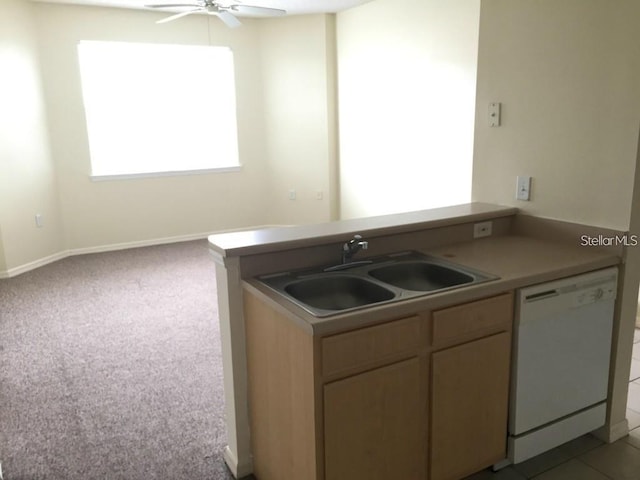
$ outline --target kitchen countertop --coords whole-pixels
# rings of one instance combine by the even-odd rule
[[[503,235],[434,248],[422,252],[456,263],[499,276],[499,279],[464,287],[382,305],[375,305],[341,314],[322,318],[315,317],[254,279],[246,280],[243,286],[267,301],[308,333],[315,335],[326,335],[357,328],[411,315],[421,311],[433,310],[470,301],[527,286],[620,264],[619,256],[591,247],[565,244],[516,235]]]
[[[474,222],[516,215],[518,208],[482,203],[471,203],[460,205],[410,212],[306,225],[301,225],[222,233],[209,236],[209,245],[211,250],[225,257],[249,255],[278,252],[296,248],[321,245],[335,241],[343,242],[345,237],[350,237],[355,231],[371,236],[378,234],[393,235],[428,228],[434,228],[454,225],[464,222]]]

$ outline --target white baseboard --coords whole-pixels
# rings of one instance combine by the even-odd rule
[[[9,269],[4,271],[0,271],[0,278],[10,278],[46,265],[63,259],[69,256],[69,251],[64,251],[24,264],[20,266]]]
[[[66,250],[4,271],[0,271],[0,278],[11,278],[35,269],[71,256],[96,253],[102,253],[112,251],[151,246],[203,239],[207,238],[210,233],[202,233],[200,234],[194,234],[156,239],[121,243],[74,249]]]
[[[252,462],[241,464],[239,463],[237,458],[228,446],[226,446],[223,452],[223,458],[225,462],[231,471],[231,472],[236,479],[241,479],[253,473],[253,467]]]
[[[205,239],[210,235],[216,234],[276,227],[282,225],[263,225],[258,226],[202,233],[184,235],[137,241],[103,245],[92,247],[87,247],[65,250],[31,262],[15,267],[0,272],[0,279],[10,278],[71,256],[107,252],[134,248],[145,247]]]
[[[608,424],[592,432],[591,433],[598,438],[608,443],[612,443],[628,435],[629,431],[629,427],[628,420],[624,418],[624,420],[615,424]]]
[[[69,256],[108,252],[136,248],[153,246],[190,241],[205,239],[211,234],[209,233],[202,233],[198,234],[193,234],[139,241],[127,242],[74,249],[69,250]]]

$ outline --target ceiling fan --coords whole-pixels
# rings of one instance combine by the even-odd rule
[[[190,8],[192,9],[164,18],[155,23],[166,23],[194,13],[204,12],[218,17],[226,25],[231,28],[235,28],[243,25],[234,15],[241,14],[264,16],[280,16],[286,14],[285,10],[274,8],[249,5],[245,5],[241,3],[224,4],[215,0],[192,0],[187,3],[157,4],[148,4],[144,7],[153,8]]]

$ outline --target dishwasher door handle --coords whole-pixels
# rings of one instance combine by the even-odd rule
[[[527,295],[524,299],[526,303],[529,303],[558,296],[560,294],[557,289],[552,289],[554,290],[549,290],[529,295]]]

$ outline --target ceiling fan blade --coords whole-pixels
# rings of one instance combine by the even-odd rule
[[[178,14],[167,17],[156,22],[158,24],[166,23],[177,19],[191,14],[203,10],[200,7],[195,9],[184,12],[178,13]]]
[[[144,5],[144,7],[149,8],[174,8],[189,7],[193,7],[202,8],[202,5],[194,4],[188,4],[182,3],[184,4],[148,4]]]
[[[245,13],[251,15],[274,16],[278,16],[285,15],[286,11],[281,9],[249,5],[239,4],[234,4],[229,7],[230,9],[239,13]]]
[[[227,27],[231,28],[235,28],[241,26],[242,24],[235,16],[227,11],[221,10],[212,13],[220,18],[220,19]]]

